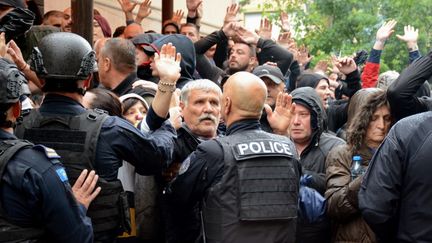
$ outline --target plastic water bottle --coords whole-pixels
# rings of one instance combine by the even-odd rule
[[[353,180],[357,178],[359,176],[363,175],[366,171],[362,164],[362,160],[361,156],[356,155],[352,157],[351,175],[351,179]]]

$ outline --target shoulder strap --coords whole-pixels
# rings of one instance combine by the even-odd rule
[[[33,146],[33,144],[27,141],[23,140],[5,140],[7,141],[2,141],[0,145],[0,178],[2,177],[6,166],[9,161],[15,154],[17,152],[22,148],[28,146]],[[0,204],[1,206],[1,201]]]

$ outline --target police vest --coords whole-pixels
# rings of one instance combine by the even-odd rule
[[[16,135],[21,138],[55,149],[57,153],[61,156],[61,160],[66,170],[71,185],[73,185],[83,169],[93,170],[98,139],[102,124],[108,116],[101,110],[96,109],[94,110],[89,110],[77,116],[60,115],[50,116],[44,116],[37,110],[33,110],[16,130]],[[126,194],[123,190],[122,184],[119,180],[113,181],[107,181],[99,177],[98,184],[102,189],[100,193],[91,204],[88,210],[87,215],[91,218],[96,241],[100,237],[104,237],[106,231],[116,231],[116,234],[125,231],[130,232],[130,218]]]
[[[285,137],[272,134],[259,130],[251,131],[249,130],[215,140],[223,147],[224,165],[224,173],[220,181],[212,186],[208,191],[202,205],[203,219],[203,229],[207,242],[260,242],[294,242],[295,238],[300,170],[299,163],[294,157],[294,146],[290,140]]]
[[[5,217],[5,212],[3,211],[3,207],[0,200],[0,242],[20,242],[28,240],[36,240],[40,238],[45,234],[43,228],[26,228],[18,226],[7,221]],[[21,149],[27,147],[31,147],[34,145],[26,141],[18,140],[7,140],[0,143],[0,178],[2,177],[5,169],[10,159]],[[0,179],[0,184],[2,180]]]

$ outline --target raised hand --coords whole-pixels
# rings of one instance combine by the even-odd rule
[[[194,18],[195,17],[199,17],[197,11],[198,13],[198,9],[203,2],[203,0],[186,0],[186,4],[188,11],[188,17]]]
[[[260,37],[254,32],[249,30],[242,26],[238,25],[237,24],[235,28],[236,32],[236,37],[241,41],[248,44],[252,44],[256,45],[257,44]]]
[[[6,51],[12,59],[12,60],[17,66],[19,70],[23,70],[28,65],[24,59],[21,51],[17,44],[13,41],[15,40],[11,40],[6,50]],[[0,39],[1,41],[1,37]]]
[[[397,38],[407,43],[408,48],[412,49],[417,47],[418,33],[418,29],[416,29],[412,26],[410,25],[406,25],[408,26],[404,26],[404,34],[403,36],[399,35],[396,35]]]
[[[98,181],[98,177],[93,170],[92,170],[89,174],[87,169],[86,169],[84,170],[83,170],[78,178],[74,184],[72,188],[73,193],[77,201],[82,204],[88,209],[88,208],[90,204],[96,197],[100,192],[102,187],[98,187],[95,189],[97,181]]]
[[[336,65],[340,72],[346,75],[350,74],[351,73],[356,70],[357,70],[357,66],[353,58],[349,57],[344,57],[346,58],[341,58],[337,60]]]
[[[307,48],[303,45],[298,49],[298,53],[297,60],[300,65],[304,66],[312,60],[313,56],[309,55],[309,52]]]
[[[151,7],[151,0],[146,0],[140,4],[139,8],[135,21],[137,23],[141,23],[142,20],[150,15],[152,10]]]
[[[378,30],[376,34],[376,40],[379,41],[384,42],[394,33],[394,29],[398,21],[392,20],[389,21],[384,23]]]
[[[231,22],[238,22],[237,15],[239,11],[240,7],[238,4],[231,4],[231,5],[227,7],[226,14],[224,18],[224,25],[225,25]]]
[[[265,104],[265,110],[267,115],[267,119],[274,133],[282,135],[286,135],[288,133],[288,129],[295,109],[295,103],[292,103],[292,96],[286,93],[280,92],[277,97],[274,112],[269,105]]]
[[[133,3],[129,0],[118,0],[119,3],[121,7],[122,11],[126,13],[129,12],[131,13],[137,4],[136,2]]]
[[[260,22],[260,27],[256,32],[259,36],[265,39],[271,39],[272,33],[272,24],[268,18],[264,17],[263,17]]]
[[[180,69],[181,54],[179,53],[176,54],[176,48],[171,44],[173,43],[163,44],[160,53],[161,54],[155,53],[154,61],[155,65],[154,68],[157,72],[160,79],[160,83],[171,84],[175,84],[180,77],[181,67]]]
[[[281,25],[281,29],[285,32],[289,32],[291,28],[289,20],[289,17],[287,13],[285,12],[281,12],[280,17]]]
[[[232,37],[236,35],[236,30],[235,30],[237,27],[238,23],[232,22],[229,23],[223,26],[222,30],[224,33],[226,37]]]
[[[182,10],[176,10],[173,14],[172,18],[170,19],[173,21],[179,26],[181,25],[181,22],[184,15],[184,11]]]

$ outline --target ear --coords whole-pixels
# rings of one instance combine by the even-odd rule
[[[250,57],[249,62],[249,66],[251,69],[251,73],[252,71],[252,69],[257,66],[258,63],[257,58],[258,57]]]
[[[225,117],[229,116],[227,115],[231,113],[231,108],[232,102],[230,98],[229,97],[225,97],[225,102],[224,113]]]
[[[101,60],[103,61],[102,67],[105,72],[109,71],[111,68],[111,59],[107,57],[105,57]]]
[[[12,108],[12,113],[14,117],[15,118],[16,118],[20,117],[21,113],[21,104],[19,100],[18,102],[14,103],[11,108]]]

